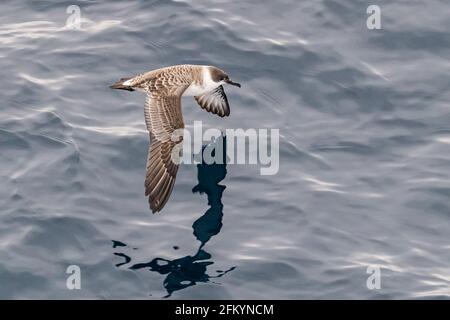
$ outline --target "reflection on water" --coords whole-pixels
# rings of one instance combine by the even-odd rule
[[[212,256],[202,248],[211,238],[219,233],[222,227],[223,207],[222,200],[222,195],[226,187],[219,184],[226,176],[227,171],[225,158],[226,154],[226,137],[221,136],[214,144],[214,147],[223,147],[223,152],[224,158],[221,164],[217,163],[209,164],[203,162],[197,165],[198,175],[197,173],[198,183],[192,190],[193,193],[207,194],[209,208],[204,214],[193,223],[193,233],[200,244],[198,250],[193,256],[189,255],[177,259],[171,260],[157,257],[146,263],[140,263],[134,264],[128,268],[134,270],[149,268],[147,269],[167,276],[164,280],[163,284],[168,293],[166,297],[170,297],[174,291],[180,290],[194,285],[200,282],[206,283],[212,279],[221,277],[236,267],[232,267],[224,271],[218,270],[216,275],[211,275],[207,274],[207,266],[214,264],[211,260]],[[124,262],[116,264],[117,267],[127,264],[133,260],[127,254],[116,252],[113,254],[125,258]],[[113,240],[113,247],[125,246],[122,242]],[[214,150],[212,154],[214,157]]]
[[[197,1],[70,1],[4,0],[0,2],[0,69],[4,75],[0,95],[0,299],[140,299],[151,290],[158,298],[167,294],[162,281],[167,277],[170,290],[184,279],[209,281],[171,294],[188,299],[373,299],[450,298],[450,222],[450,77],[449,68],[450,36],[449,1],[336,0],[272,1]],[[232,111],[229,118],[214,117],[198,107],[193,98],[183,98],[183,116],[190,131],[195,120],[204,122],[206,128],[243,129],[280,129],[280,171],[274,176],[260,176],[255,166],[228,165],[226,179],[219,182],[226,166],[183,166],[177,177],[176,186],[162,216],[151,216],[142,188],[148,145],[148,134],[143,115],[144,95],[110,91],[108,85],[122,75],[129,76],[165,66],[188,63],[217,65],[245,85],[243,89],[225,88]],[[66,290],[63,279],[67,265],[79,265],[83,273],[82,290]],[[67,4],[80,4],[83,30],[65,30]],[[150,261],[155,258],[181,259],[178,271],[158,266],[130,271],[131,265]],[[382,7],[382,30],[368,30],[366,9],[373,1]],[[382,266],[382,290],[367,290],[367,266]],[[206,274],[234,266],[239,266],[215,286]],[[199,276],[187,275],[189,267],[198,269]],[[125,242],[112,248],[111,238]],[[227,184],[224,193],[216,184]],[[181,243],[179,252],[171,248]]]

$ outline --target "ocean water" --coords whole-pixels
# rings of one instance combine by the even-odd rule
[[[0,298],[7,299],[202,299],[357,299],[448,298],[450,294],[450,26],[448,1],[388,0],[223,1],[4,1],[0,5],[0,66],[2,77],[0,95]],[[209,128],[267,128],[280,130],[280,167],[277,175],[261,176],[258,165],[181,165],[171,199],[160,214],[151,214],[143,187],[148,140],[143,114],[144,95],[137,92],[117,92],[107,87],[118,79],[165,66],[186,63],[216,65],[227,71],[243,88],[226,87],[232,114],[225,120],[201,110],[192,98],[183,98],[184,119],[189,130],[196,119]],[[382,29],[370,31],[366,26],[368,5],[380,5]],[[66,286],[69,265],[81,268],[81,290],[69,290]],[[380,289],[368,289],[368,267],[380,268]],[[72,5],[80,6],[80,30],[66,27],[73,14],[65,10]]]

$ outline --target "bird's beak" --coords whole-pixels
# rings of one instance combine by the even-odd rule
[[[234,82],[230,80],[227,80],[226,83],[231,85],[236,86],[240,88],[242,86],[238,83]]]

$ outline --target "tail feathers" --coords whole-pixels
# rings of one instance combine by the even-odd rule
[[[123,83],[132,78],[122,78],[117,82],[110,86],[110,88],[115,89],[119,89],[123,90],[134,91],[134,89],[130,86],[124,85]]]

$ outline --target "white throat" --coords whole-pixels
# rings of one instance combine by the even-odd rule
[[[192,83],[186,90],[183,94],[183,96],[198,96],[209,92],[221,85],[223,83],[214,82],[212,79],[209,67],[207,66],[202,66],[202,83],[199,85]]]

